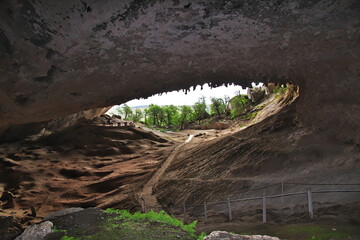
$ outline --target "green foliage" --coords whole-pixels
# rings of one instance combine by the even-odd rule
[[[61,230],[56,228],[56,226],[53,226],[53,231],[56,232],[62,232],[67,233],[67,231],[65,230]]]
[[[233,107],[233,108],[230,113],[231,113],[231,118],[233,119],[239,116],[245,112],[246,106],[249,101],[249,100],[246,95],[237,95],[239,96],[235,96],[232,101]]]
[[[118,108],[116,109],[118,114],[121,116],[123,113],[121,109],[122,108]]]
[[[134,111],[136,112],[132,114],[131,118],[133,122],[139,122],[143,116],[143,114],[140,108],[138,108]]]
[[[176,106],[172,105],[167,105],[163,107],[162,106],[163,113],[164,111],[164,116],[165,116],[164,120],[167,126],[170,127],[174,125],[177,121],[178,115],[178,108]]]
[[[317,238],[314,236],[312,236],[311,240],[322,240],[321,237]]]
[[[203,231],[199,236],[197,240],[203,240],[206,235],[205,231],[204,233]]]
[[[64,236],[60,239],[63,240],[80,240],[80,238],[65,236]]]
[[[143,220],[151,221],[155,221],[167,224],[178,227],[180,227],[192,235],[195,236],[195,229],[197,221],[195,221],[187,225],[185,224],[181,221],[168,215],[163,211],[161,211],[157,213],[152,210],[150,212],[144,213],[137,212],[133,214],[126,210],[120,210],[108,208],[104,211],[107,213],[117,214],[118,216],[113,219],[127,221],[145,221]]]
[[[289,87],[288,86],[284,87],[282,86],[284,85],[278,85],[274,88],[273,93],[274,93],[276,97],[283,96],[289,89]]]
[[[124,115],[124,119],[126,120],[131,119],[133,113],[131,108],[126,104],[124,104],[124,106],[122,108],[122,112]]]
[[[184,125],[187,123],[191,122],[192,120],[193,115],[192,114],[192,108],[189,106],[184,105],[180,107],[179,122],[180,129],[184,129]]]
[[[246,114],[244,117],[245,120],[251,120],[255,118],[258,112],[259,111],[254,111],[254,112]]]
[[[162,119],[164,114],[163,115],[162,109],[161,107],[157,105],[151,104],[148,108],[148,112],[149,118],[148,123],[151,124],[155,126],[161,126]]]
[[[226,107],[224,102],[223,99],[219,98],[212,98],[214,97],[210,98],[211,102],[210,109],[210,114],[213,115],[217,115],[219,116],[226,111],[225,110]]]
[[[199,123],[200,125],[200,120],[204,119],[206,118],[208,114],[206,108],[207,110],[207,106],[205,101],[205,97],[201,97],[193,106],[193,113],[195,120],[197,120]]]

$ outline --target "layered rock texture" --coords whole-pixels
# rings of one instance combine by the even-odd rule
[[[349,143],[360,144],[360,121],[359,92],[360,58],[359,43],[360,5],[358,0],[336,1],[277,0],[263,1],[246,0],[240,1],[144,1],[130,0],[118,1],[112,0],[100,1],[18,1],[1,1],[0,6],[0,67],[1,71],[0,86],[0,132],[12,125],[45,121],[88,109],[108,106],[139,97],[146,97],[159,92],[183,89],[208,82],[215,86],[219,84],[233,82],[246,86],[253,82],[293,82],[300,85],[301,96],[297,108],[298,119],[304,124],[327,131],[330,136]]]

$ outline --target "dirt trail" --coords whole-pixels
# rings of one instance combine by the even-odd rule
[[[193,135],[190,135],[188,139],[183,143],[175,147],[171,154],[170,155],[152,177],[144,186],[142,190],[139,195],[141,197],[145,200],[146,208],[150,208],[148,209],[155,208],[155,209],[160,205],[157,199],[153,193],[153,188],[159,181],[159,180],[165,171],[169,166],[177,154],[180,148],[191,141]]]

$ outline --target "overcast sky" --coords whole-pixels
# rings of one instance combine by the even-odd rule
[[[246,94],[246,89],[244,89],[240,86],[236,85],[228,85],[228,87],[222,86],[215,88],[211,88],[206,84],[205,84],[202,91],[200,85],[196,87],[195,91],[192,90],[185,95],[185,92],[181,91],[174,91],[162,94],[161,96],[157,94],[146,99],[138,99],[132,100],[126,103],[128,106],[133,107],[153,104],[162,105],[174,105],[178,106],[183,105],[192,105],[202,96],[206,97],[206,102],[209,106],[210,102],[210,97],[222,98],[226,95],[230,97],[234,97],[239,90],[242,94]],[[113,112],[120,105],[117,105],[110,109],[108,113]]]

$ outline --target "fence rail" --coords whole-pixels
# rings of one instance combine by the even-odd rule
[[[262,200],[262,222],[265,223],[267,222],[267,218],[266,214],[267,210],[267,199],[281,198],[282,205],[284,202],[284,197],[303,195],[307,195],[307,203],[309,216],[312,220],[314,217],[313,198],[313,194],[343,193],[360,193],[360,189],[344,190],[343,189],[339,190],[335,189],[319,190],[313,191],[309,188],[305,191],[285,193],[284,190],[284,185],[287,184],[295,185],[312,186],[316,185],[319,186],[355,186],[360,185],[360,183],[327,184],[302,183],[287,183],[283,182],[274,184],[259,188],[253,190],[255,191],[275,186],[281,185],[281,194],[270,195],[266,196],[265,191],[262,196],[233,199],[227,198],[223,201],[210,202],[206,201],[200,204],[189,204],[183,203],[180,207],[180,205],[169,205],[170,213],[173,217],[174,213],[174,208],[178,208],[183,212],[184,222],[187,223],[188,213],[188,208],[203,207],[204,223],[208,223],[208,207],[211,206],[225,204],[227,207],[228,215],[228,219],[230,222],[233,220],[232,209],[231,203],[250,201],[257,200]],[[156,209],[164,210],[162,206],[146,206],[145,200],[141,197],[139,197],[139,201],[140,205],[142,211],[146,212],[152,209],[156,211]]]

